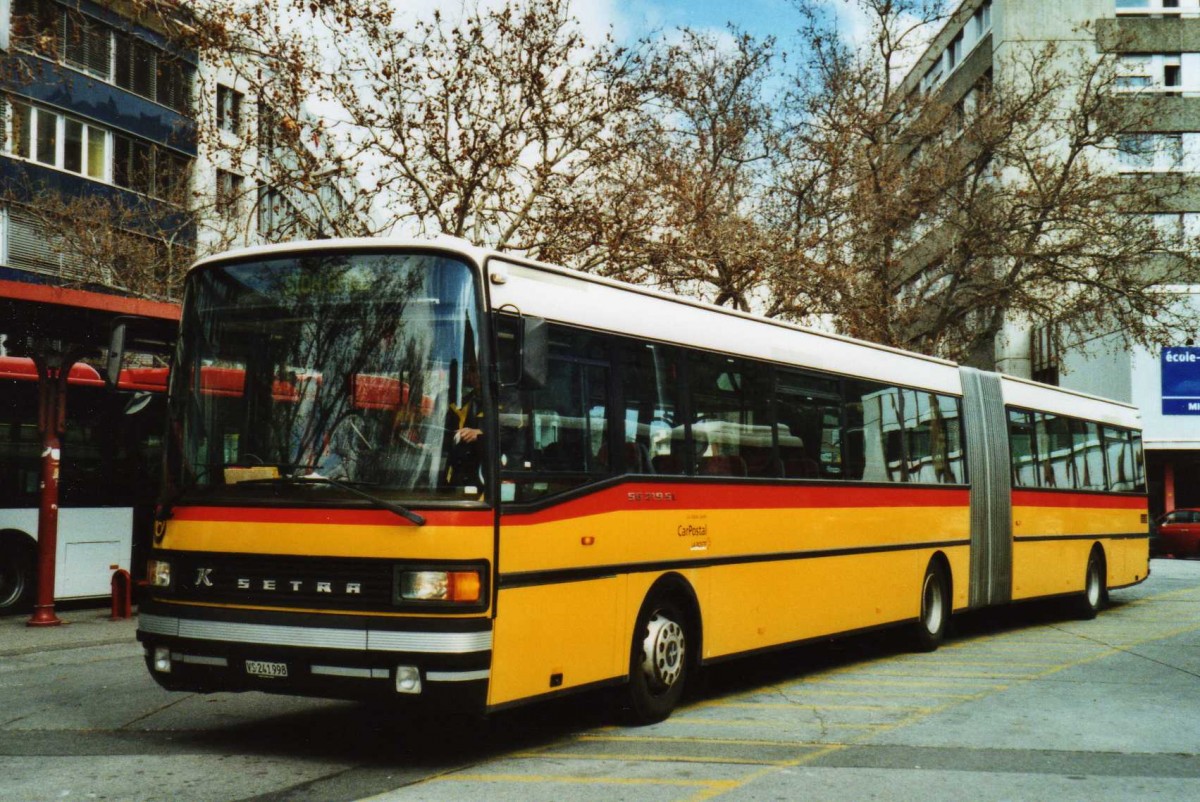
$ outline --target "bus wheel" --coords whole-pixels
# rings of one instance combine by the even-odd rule
[[[915,627],[916,648],[920,651],[929,652],[936,650],[944,639],[945,631],[950,612],[949,590],[945,572],[938,562],[930,561],[922,582],[921,598],[919,619]]]
[[[1103,606],[1107,595],[1106,580],[1106,574],[1103,555],[1099,547],[1095,546],[1090,553],[1086,569],[1084,589],[1081,595],[1076,598],[1075,606],[1078,617],[1084,620],[1094,619]]]
[[[640,725],[655,723],[667,718],[680,700],[688,672],[688,645],[687,620],[680,606],[669,596],[656,595],[649,598],[639,614],[632,641],[629,682],[626,701],[632,723]]]
[[[17,538],[0,538],[0,614],[26,611],[31,603],[35,583],[34,576],[35,566],[34,551]]]

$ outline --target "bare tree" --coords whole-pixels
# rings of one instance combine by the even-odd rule
[[[1180,186],[1176,180],[1150,182],[1116,174],[1113,157],[1137,144],[1137,132],[1146,129],[1151,106],[1123,104],[1115,94],[1115,60],[1105,53],[1060,51],[1054,44],[1035,44],[1018,50],[959,101],[905,83],[899,93],[894,78],[902,44],[916,31],[912,22],[935,20],[937,8],[926,3],[857,0],[873,21],[872,50],[866,54],[840,42],[810,14],[808,31],[815,82],[796,98],[802,121],[790,143],[791,168],[780,183],[781,198],[793,204],[795,237],[815,244],[819,265],[835,289],[830,310],[848,333],[989,367],[994,366],[995,342],[1007,320],[1059,323],[1057,330],[1077,337],[1121,331],[1133,342],[1160,343],[1193,326],[1161,289],[1166,285],[1195,282],[1200,276],[1195,247],[1154,225],[1151,217]]]
[[[8,208],[10,231],[22,231],[24,236],[10,236],[9,263],[55,278],[59,286],[104,286],[131,296],[178,302],[182,295],[183,278],[195,254],[191,233],[192,220],[181,205],[144,200],[131,203],[114,196],[93,194],[74,196],[23,181],[20,187],[8,187],[0,198],[0,205]],[[18,239],[33,246],[28,252],[16,246]]]
[[[430,234],[444,233],[537,257],[569,260],[592,242],[577,231],[593,214],[589,184],[622,152],[630,118],[642,97],[633,77],[638,55],[606,41],[587,43],[565,0],[529,0],[487,9],[470,8],[454,23],[435,13],[431,19],[400,19],[380,4],[350,0],[317,4],[290,0],[255,6],[231,18],[216,6],[203,16],[204,47],[223,51],[249,93],[278,112],[273,159],[252,159],[251,169],[272,171],[256,183],[311,188],[330,172],[355,176],[359,189],[351,197],[357,221],[370,220],[369,230]],[[345,233],[336,221],[326,232]]]
[[[800,267],[785,231],[773,227],[768,208],[771,165],[772,111],[765,86],[773,68],[774,40],[759,40],[732,29],[726,35],[682,29],[676,41],[659,47],[646,62],[647,99],[628,162],[613,182],[621,186],[611,195],[622,198],[625,226],[603,249],[605,272],[629,280],[654,284],[674,292],[702,297],[720,304],[778,315],[786,306],[777,302],[772,286],[783,276],[793,276]]]

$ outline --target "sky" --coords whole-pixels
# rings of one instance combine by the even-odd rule
[[[772,34],[781,41],[792,36],[799,25],[799,16],[790,0],[610,0],[574,0],[577,14],[588,6],[608,6],[612,9],[614,29],[620,37],[632,34],[633,38],[651,33],[657,29],[666,30],[686,26],[696,28],[723,29],[730,23],[760,39]]]
[[[618,41],[624,42],[685,26],[722,32],[731,23],[757,38],[775,35],[780,49],[786,50],[798,27],[800,18],[791,0],[571,0],[571,10],[585,32],[602,37],[610,29]],[[393,7],[400,12],[426,17],[436,8],[449,21],[460,15],[465,5],[498,5],[501,0],[392,0]],[[843,29],[852,35],[858,27],[851,5],[841,0],[817,0],[833,9],[843,17]]]

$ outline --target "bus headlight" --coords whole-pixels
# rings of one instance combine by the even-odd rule
[[[171,567],[170,562],[159,559],[150,559],[147,564],[147,581],[151,587],[166,588],[171,587]]]
[[[398,601],[434,601],[475,604],[481,600],[482,586],[482,576],[478,570],[401,570],[398,576],[397,589]]]

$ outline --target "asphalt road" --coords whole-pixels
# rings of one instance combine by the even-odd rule
[[[72,625],[54,630],[26,631],[20,619],[0,619],[0,800],[486,800],[698,800],[707,799],[922,800],[1192,800],[1200,798],[1200,561],[1155,560],[1149,582],[1114,594],[1112,606],[1092,622],[1073,621],[1057,604],[1023,605],[957,618],[954,636],[936,654],[910,654],[899,636],[860,637],[725,665],[709,673],[700,692],[663,724],[642,728],[620,727],[598,696],[527,708],[482,723],[412,719],[389,710],[353,704],[251,694],[202,696],[166,693],[149,680],[130,622],[111,623],[93,609],[64,614]]]

